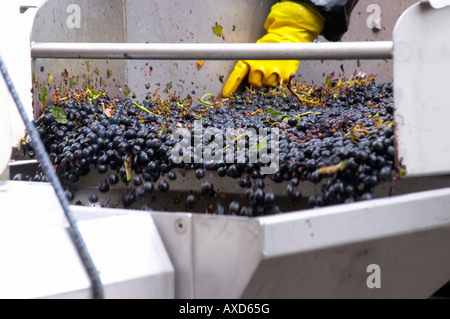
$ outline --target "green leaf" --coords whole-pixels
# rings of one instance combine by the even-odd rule
[[[164,90],[165,93],[169,93],[172,88],[172,83],[170,80],[170,82],[166,84],[166,86]]]
[[[264,148],[267,147],[267,141],[268,140],[264,139],[260,141],[258,145],[255,146],[250,148],[251,151],[256,151],[254,150],[262,151],[260,150]]]
[[[127,96],[128,98],[128,96],[131,92],[131,89],[127,86],[126,85],[124,93],[126,97]]]
[[[223,37],[222,36],[223,27],[220,25],[216,24],[213,28],[212,26],[212,29],[215,35],[219,37]]]
[[[400,169],[400,176],[402,177],[406,175],[407,173],[406,167],[404,166],[403,165]]]
[[[268,140],[264,139],[260,141],[259,146],[259,150],[260,150],[265,147],[267,147],[267,141]]]
[[[289,119],[290,117],[290,116],[278,111],[272,109],[268,107],[267,110],[267,112],[269,112],[272,118],[280,117],[283,119],[281,120]]]
[[[77,78],[74,76],[72,76],[69,81],[70,89],[72,89],[77,83]]]
[[[50,109],[50,112],[55,119],[56,122],[60,124],[65,124],[68,122],[67,115],[64,110],[60,107],[55,107]]]
[[[48,91],[47,86],[46,88],[45,86],[41,88],[39,95],[39,100],[44,104],[46,104],[47,100]]]
[[[85,60],[85,64],[87,68],[88,73],[89,72],[91,68],[90,63],[90,61],[89,60]]]

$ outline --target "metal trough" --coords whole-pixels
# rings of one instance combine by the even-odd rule
[[[395,196],[386,197],[387,189],[383,189],[376,200],[311,210],[303,209],[281,215],[250,218],[216,216],[183,211],[173,212],[156,211],[152,212],[118,211],[133,218],[147,218],[149,233],[154,222],[174,269],[176,298],[427,298],[450,280],[450,253],[447,246],[450,241],[450,181],[446,175],[449,171],[446,147],[433,150],[433,159],[420,157],[417,150],[410,154],[409,133],[415,129],[428,138],[437,139],[446,133],[445,128],[433,126],[430,119],[424,127],[416,121],[400,121],[397,137],[400,155],[407,167],[415,167],[411,175],[400,182]],[[137,42],[219,42],[224,41],[210,32],[199,33],[217,23],[224,25],[227,42],[253,42],[264,31],[257,28],[271,6],[267,1],[246,1],[242,10],[231,13],[216,7],[226,4],[197,1],[188,4],[168,1],[90,1],[88,11],[84,1],[46,1],[37,13],[32,35],[35,111],[39,112],[39,93],[44,86],[49,87],[48,74],[54,79],[65,73],[74,78],[74,85],[82,85],[83,79],[107,88],[113,94],[122,94],[125,85],[141,99],[151,89],[142,89],[142,84],[148,82],[153,91],[158,85],[148,79],[159,79],[162,90],[169,81],[184,93],[216,92],[223,84],[219,81],[220,75],[228,74],[235,62],[207,62],[202,70],[195,68],[195,54],[189,55],[194,61],[179,62],[162,60],[145,61],[146,57],[158,60],[165,45],[136,45],[140,50],[131,51],[123,58],[137,58],[145,60],[115,60],[118,53],[128,52]],[[419,87],[427,88],[439,81],[437,64],[432,74],[421,68],[421,61],[408,59],[407,51],[412,57],[419,49],[416,33],[406,31],[414,21],[422,39],[431,38],[427,43],[430,51],[446,43],[443,34],[426,33],[437,24],[448,30],[449,6],[435,11],[425,2],[409,8],[398,21],[393,41],[375,44],[380,50],[367,58],[387,58],[393,55],[395,75],[396,120],[418,115],[416,102],[405,98]],[[95,21],[97,28],[64,28],[67,17],[66,9],[69,4],[77,4],[87,19],[81,21]],[[109,208],[91,207],[73,208],[80,219],[84,213],[96,216],[114,214]],[[257,54],[257,46],[249,45],[243,52],[221,43],[234,59],[249,54]],[[423,71],[429,81],[418,83],[404,70],[408,67]],[[290,53],[307,59],[302,49],[317,50],[310,45],[289,46]],[[445,114],[445,94],[436,94],[436,114]],[[179,193],[196,187],[187,175],[179,184]],[[228,187],[227,179],[217,185],[232,196],[240,191]],[[196,16],[206,17],[200,23],[199,19],[182,19],[182,15],[192,15],[191,7],[198,9]],[[95,184],[87,179],[78,184],[82,194]],[[432,60],[444,68],[449,52],[441,50],[441,60]],[[129,43],[115,46],[95,44],[87,47],[86,42],[101,43]],[[344,55],[337,55],[332,58],[358,58],[347,51]],[[344,48],[346,44],[327,44],[326,48]],[[242,19],[251,12],[255,20]],[[196,87],[183,83],[177,79],[185,79]],[[233,25],[244,32],[231,32]],[[168,31],[176,27],[182,35]],[[199,54],[198,59],[206,59],[207,53]],[[53,22],[48,20],[49,13],[54,16]],[[109,249],[106,239],[102,249]],[[149,53],[152,47],[159,53]],[[361,49],[366,44],[353,46]],[[415,169],[418,161],[423,165]],[[176,47],[167,45],[169,51]],[[226,58],[213,55],[218,60]]]

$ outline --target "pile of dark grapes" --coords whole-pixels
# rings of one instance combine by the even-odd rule
[[[216,205],[209,213],[252,217],[280,213],[280,201],[303,202],[312,208],[372,199],[375,187],[381,183],[390,183],[401,175],[396,156],[394,135],[392,83],[375,84],[374,77],[330,78],[320,87],[298,82],[281,87],[260,90],[248,89],[242,94],[226,99],[207,95],[198,101],[173,97],[167,99],[151,98],[138,103],[129,98],[109,98],[106,93],[94,94],[92,90],[71,92],[57,97],[34,123],[50,157],[62,180],[74,184],[95,170],[102,178],[98,185],[97,192],[90,195],[88,200],[94,203],[98,201],[98,193],[107,194],[113,186],[123,185],[122,206],[133,209],[138,199],[170,191],[171,183],[177,183],[175,170],[193,171],[198,180],[200,191],[197,195],[192,192],[183,197],[188,210],[204,198],[216,198]],[[174,161],[172,151],[179,141],[172,137],[177,128],[191,129],[189,137],[193,141],[210,127],[223,132],[223,141],[219,147],[226,151],[227,128],[239,133],[251,128],[256,130],[269,129],[264,144],[269,154],[277,148],[279,167],[275,174],[265,175],[260,172],[267,165],[260,156],[256,162],[249,160],[249,141],[245,142],[245,149],[235,149],[233,161],[207,161],[197,155],[196,151],[205,149],[214,142],[218,151],[218,140],[212,141],[204,137],[199,145],[181,150],[180,157],[187,153],[193,161]],[[226,205],[222,204],[214,186],[205,176],[212,173],[222,177],[231,179],[242,188],[242,196]],[[300,186],[303,182],[316,184],[316,194],[304,196]],[[268,183],[285,185],[285,196],[277,196],[267,187]],[[23,139],[22,148],[32,157],[34,153],[30,143]],[[194,121],[201,121],[201,132],[193,132]],[[272,144],[274,137],[270,129],[278,129],[277,142]],[[151,209],[151,204],[146,205],[137,209]],[[76,196],[68,190],[69,200]],[[245,136],[237,136],[235,142]]]

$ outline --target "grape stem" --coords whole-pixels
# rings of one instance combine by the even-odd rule
[[[144,107],[135,102],[133,104],[137,107],[143,111],[148,113],[149,114],[154,115],[154,113],[152,113],[152,112],[148,110]]]
[[[291,85],[292,85],[292,80],[295,76],[294,72],[289,75],[289,77],[288,81],[286,85],[288,89],[294,96],[301,105],[302,103],[302,101],[300,95],[296,93],[293,89]]]
[[[213,104],[204,100],[205,98],[209,96],[210,97],[214,97],[212,98],[216,97],[212,94],[210,93],[208,93],[203,96],[201,97],[203,98],[199,98],[199,101],[204,104],[209,106],[213,106]]]

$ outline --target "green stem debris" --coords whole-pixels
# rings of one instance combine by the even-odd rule
[[[132,178],[131,171],[132,173],[132,169],[131,165],[132,161],[132,156],[130,155],[124,162],[125,170],[126,168],[126,174],[127,182],[130,182]]]
[[[202,116],[191,113],[191,115],[197,118],[199,118],[204,120],[206,119],[202,117]]]
[[[206,105],[213,106],[213,104],[209,102],[206,102],[204,99],[209,96],[214,98],[216,96],[212,95],[214,94],[208,93],[206,94],[200,98],[199,99],[200,102]]]
[[[144,107],[135,102],[133,102],[134,105],[143,111],[148,113],[149,114],[154,115],[154,113],[152,113],[152,112],[148,110]]]

